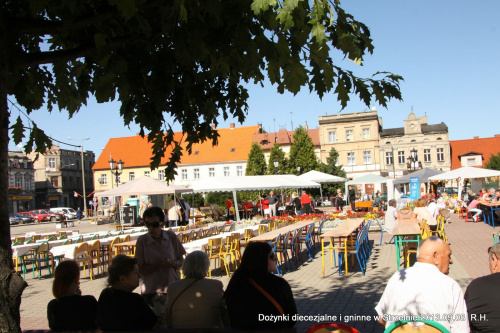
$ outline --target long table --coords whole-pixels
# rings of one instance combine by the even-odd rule
[[[273,240],[277,238],[277,236],[281,234],[285,234],[289,231],[293,231],[317,222],[316,220],[308,220],[306,221],[298,222],[278,229],[267,232],[252,238],[248,240],[251,242],[268,242]]]
[[[494,228],[495,226],[495,217],[494,213],[496,210],[500,210],[500,202],[490,202],[480,201],[479,203],[482,207],[483,214],[484,218],[484,222],[486,223]],[[488,207],[491,213],[487,215],[488,211]]]
[[[345,268],[346,276],[348,276],[347,243],[349,237],[357,230],[363,225],[365,218],[355,218],[342,221],[336,228],[327,231],[320,236],[321,241],[322,253],[322,266],[323,278],[325,275],[325,250],[330,249],[331,257],[331,266],[333,269],[333,252],[335,249],[344,250],[345,256]],[[335,247],[335,238],[339,238],[339,246],[343,241],[343,246]],[[324,246],[325,238],[329,238],[330,245],[327,247]]]
[[[420,235],[421,231],[417,220],[406,220],[404,221],[398,221],[393,231],[394,241],[396,248],[397,270],[399,270],[400,264],[401,248],[404,243],[419,243],[420,239]],[[405,236],[409,236],[405,239],[404,238]]]

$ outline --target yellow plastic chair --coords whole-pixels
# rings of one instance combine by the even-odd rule
[[[80,243],[76,248],[75,246],[74,255],[74,259],[77,264],[83,263],[83,267],[84,277],[86,277],[85,267],[87,266],[87,268],[89,272],[90,279],[93,280],[93,273],[91,270],[90,258],[89,253],[89,247],[87,243],[86,242],[84,243]]]
[[[92,273],[95,277],[94,270],[94,261],[98,262],[97,263],[97,269],[99,275],[99,267],[101,270],[102,274],[104,274],[104,268],[102,264],[101,257],[101,244],[99,240],[95,240],[89,247],[88,251],[89,255],[89,260],[92,271]]]
[[[268,225],[266,224],[262,224],[261,226],[260,224],[258,229],[259,235],[263,234],[267,232],[268,232]]]
[[[222,249],[222,238],[211,238],[213,239],[208,239],[208,243],[206,248],[205,249],[205,253],[206,251],[208,258],[209,256],[209,261],[214,260],[215,260],[215,268],[217,268],[217,261],[220,261],[220,253]],[[211,278],[211,267],[209,267],[209,271],[208,272],[209,278]]]
[[[221,250],[219,254],[219,259],[222,259],[221,266],[223,261],[225,269],[228,277],[230,276],[229,271],[230,273],[230,263],[233,262],[234,255],[232,251],[232,237],[233,236],[230,235],[226,236],[225,241],[221,248]],[[228,257],[230,258],[228,261]]]

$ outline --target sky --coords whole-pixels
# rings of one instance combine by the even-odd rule
[[[403,101],[391,101],[386,108],[373,103],[383,121],[383,128],[402,127],[411,110],[419,117],[427,115],[429,124],[445,123],[448,127],[450,140],[471,139],[475,136],[490,137],[500,133],[498,128],[500,113],[498,102],[500,67],[498,56],[500,52],[500,19],[500,1],[496,0],[377,0],[344,0],[341,5],[349,13],[369,27],[375,48],[373,55],[365,56],[363,66],[358,66],[346,59],[336,64],[362,77],[369,77],[378,71],[387,71],[403,76],[404,80],[401,84]],[[328,95],[321,100],[306,88],[296,95],[286,93],[282,95],[277,92],[276,87],[268,83],[264,88],[254,85],[247,85],[249,92],[249,111],[243,126],[251,126],[261,122],[265,130],[271,132],[284,128],[291,130],[307,122],[309,128],[318,128],[318,116],[342,113],[362,112],[369,110],[356,96],[351,96],[351,101],[343,111],[334,94]],[[32,113],[29,117],[51,137],[63,142],[60,148],[80,150],[64,143],[79,146],[80,141],[69,141],[67,137],[78,139],[91,138],[83,141],[85,150],[92,150],[98,157],[110,138],[136,135],[140,131],[138,126],[125,127],[120,116],[118,103],[97,104],[94,99],[69,120],[66,112],[39,110]],[[236,119],[220,120],[218,128],[227,128],[232,121],[240,126]],[[19,116],[26,120],[18,110],[11,108],[11,123]],[[21,150],[11,142],[8,150]],[[181,130],[180,124],[173,124],[173,130]]]

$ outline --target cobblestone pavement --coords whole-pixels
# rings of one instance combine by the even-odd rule
[[[383,327],[372,319],[375,314],[374,307],[377,303],[389,278],[396,270],[395,245],[387,243],[391,237],[384,233],[383,242],[380,247],[380,232],[369,233],[373,248],[365,277],[356,265],[349,273],[349,277],[339,276],[337,268],[331,269],[329,265],[329,254],[326,255],[326,277],[322,277],[322,267],[321,256],[319,252],[313,260],[302,263],[297,269],[283,275],[292,287],[300,316],[326,315],[338,317],[327,320],[347,323],[362,332],[383,332]],[[451,224],[446,224],[445,228],[453,253],[452,258],[454,263],[450,267],[450,275],[465,289],[473,278],[489,274],[487,263],[486,249],[492,245],[492,234],[494,229],[482,223],[465,222],[452,214]],[[42,279],[33,279],[30,272],[27,276],[28,286],[23,295],[21,307],[21,325],[23,329],[48,329],[46,317],[46,305],[52,299],[51,288],[52,279],[44,269]],[[106,284],[104,276],[91,281],[81,274],[81,287],[83,294],[93,295],[97,298]],[[306,318],[297,322],[296,328],[300,333],[316,323],[315,318]],[[81,233],[95,230],[94,226],[85,221],[77,226]],[[211,275],[227,285],[229,278],[217,270]],[[107,226],[98,226],[102,231]]]

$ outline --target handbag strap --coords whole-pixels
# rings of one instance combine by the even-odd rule
[[[281,315],[285,314],[282,308],[276,300],[266,291],[259,285],[250,277],[248,278],[251,284],[265,296],[268,300],[272,302],[272,303],[278,310]]]
[[[181,291],[173,301],[170,306],[170,313],[172,313],[172,310],[175,303],[181,295],[195,283],[200,280],[198,279],[197,279],[193,281]]]

